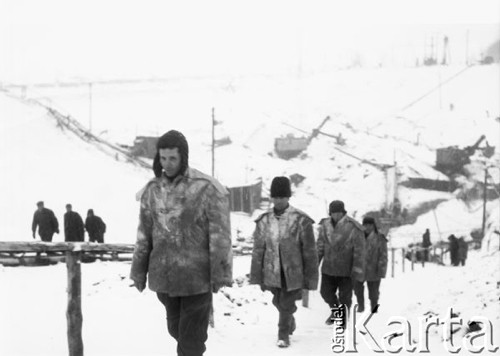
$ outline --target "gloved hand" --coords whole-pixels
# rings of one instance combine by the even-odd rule
[[[138,291],[142,293],[145,288],[146,284],[145,280],[144,282],[133,281],[133,284],[130,286],[134,286]]]
[[[57,229],[56,228],[55,233],[59,234],[59,229]]]
[[[33,239],[36,239],[35,235],[35,231],[32,232]]]
[[[267,290],[266,286],[263,284],[261,284],[260,287],[261,291],[263,292]]]
[[[212,293],[217,293],[220,289],[221,288],[225,285],[224,284],[218,283],[212,283]]]

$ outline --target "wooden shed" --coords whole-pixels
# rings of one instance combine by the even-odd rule
[[[261,200],[262,182],[263,180],[259,179],[251,184],[231,187],[228,188],[230,195],[230,211],[238,211],[245,212],[251,214],[255,209],[259,208]]]

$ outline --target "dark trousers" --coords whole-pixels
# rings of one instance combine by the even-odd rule
[[[198,356],[203,354],[206,349],[205,344],[208,336],[207,332],[209,323],[209,316],[212,300],[212,292],[189,296],[177,297],[171,297],[163,293],[157,293],[158,298],[166,308],[168,333],[177,341],[177,356]]]
[[[379,289],[381,280],[376,281],[367,281],[368,289],[368,294],[371,306],[371,311],[375,308],[378,303],[379,297]],[[360,309],[364,309],[365,302],[364,299],[364,282],[354,281],[354,290],[357,300]]]
[[[294,331],[295,325],[295,321],[293,315],[297,309],[295,302],[302,298],[302,290],[300,289],[288,291],[284,288],[269,288],[273,295],[272,304],[277,308],[279,312],[278,333],[278,340],[289,340],[289,335]]]
[[[47,242],[51,242],[54,234],[53,232],[42,232],[44,233],[39,233],[40,236],[42,241]]]
[[[352,285],[351,278],[349,277],[329,276],[331,275],[322,274],[322,278],[320,290],[320,293],[325,302],[332,308],[336,307],[340,304],[345,304],[349,310],[351,306],[352,302]],[[339,294],[337,298],[337,296],[337,289]]]
[[[94,234],[90,235],[89,233],[89,242],[91,242],[104,243],[104,239],[102,234]]]

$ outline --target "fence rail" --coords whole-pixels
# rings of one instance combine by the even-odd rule
[[[82,324],[81,291],[81,262],[83,254],[95,254],[110,253],[114,254],[123,253],[132,253],[134,249],[134,244],[105,244],[69,242],[58,242],[54,243],[44,242],[0,242],[0,253],[21,253],[64,252],[66,265],[67,266],[68,300],[66,316],[67,318],[67,332],[69,356],[83,356]]]

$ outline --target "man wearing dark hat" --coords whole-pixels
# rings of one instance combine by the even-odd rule
[[[365,277],[368,287],[368,294],[371,306],[371,312],[376,314],[378,305],[380,284],[382,278],[385,278],[387,269],[387,241],[384,235],[378,232],[378,230],[374,218],[370,217],[365,217],[363,220],[364,233],[366,241],[366,254]],[[364,301],[364,282],[355,280],[354,283],[354,289],[357,299],[359,312],[363,312],[365,304]]]
[[[64,215],[64,224],[65,242],[84,242],[84,224],[80,214],[72,210],[72,205],[67,203],[66,208],[67,212]]]
[[[154,291],[166,310],[168,332],[177,342],[177,355],[195,356],[204,354],[213,292],[217,292],[223,286],[232,286],[232,256],[228,191],[215,179],[188,166],[188,143],[183,134],[175,130],[171,130],[159,138],[153,168],[155,176],[140,193],[140,218],[130,276],[135,286],[141,292],[145,289],[147,278],[149,288]]]
[[[363,281],[365,261],[365,244],[362,225],[347,215],[343,201],[335,200],[329,204],[329,213],[330,217],[322,219],[319,224],[317,246],[319,262],[323,261],[321,270],[322,278],[320,294],[332,311],[326,321],[326,325],[332,325],[338,314],[342,317],[341,327],[346,328],[348,310],[351,306],[352,298],[352,280]]]
[[[85,229],[89,236],[89,242],[104,243],[104,234],[106,231],[106,225],[100,216],[95,215],[93,209],[89,209],[87,215],[85,222]]]
[[[253,235],[254,243],[251,265],[250,283],[260,285],[262,290],[270,290],[273,294],[273,305],[279,310],[278,335],[277,346],[283,348],[290,346],[290,335],[294,332],[296,325],[293,315],[297,309],[295,302],[301,298],[302,289],[316,290],[318,282],[318,264],[313,227],[314,222],[308,215],[288,203],[291,193],[290,180],[286,177],[274,177],[271,186],[271,196],[274,207],[256,218],[256,227]]]
[[[32,234],[34,239],[35,237],[36,230],[38,226],[38,233],[42,241],[51,242],[54,233],[59,233],[59,228],[58,221],[52,210],[44,207],[44,202],[40,200],[37,204],[37,209],[34,214],[32,224]]]

